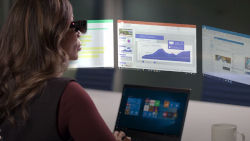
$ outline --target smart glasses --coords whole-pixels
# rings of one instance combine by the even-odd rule
[[[74,28],[75,32],[81,31],[79,32],[86,33],[87,31],[87,20],[78,20],[80,21],[75,21],[71,22],[70,27],[70,28]]]

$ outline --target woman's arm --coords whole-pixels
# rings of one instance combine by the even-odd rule
[[[76,82],[72,81],[67,86],[61,98],[59,107],[58,120],[58,125],[60,134],[64,137],[71,136],[72,136],[75,141],[89,140],[94,141],[114,141],[116,140],[97,110],[93,102],[85,90]]]

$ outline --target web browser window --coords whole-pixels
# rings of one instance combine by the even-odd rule
[[[245,84],[250,85],[250,36],[243,34],[230,31],[222,29],[212,27],[203,25],[202,28],[202,47],[203,59],[202,63],[203,73],[213,76]]]
[[[171,71],[184,72],[197,73],[196,52],[196,26],[194,25],[163,23],[150,22],[134,21],[118,20],[118,67],[125,68],[147,69],[152,70]]]

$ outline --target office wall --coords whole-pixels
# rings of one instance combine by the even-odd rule
[[[1,28],[3,24],[7,17],[10,6],[12,2],[11,0],[1,0],[0,3],[0,26]]]
[[[250,34],[250,20],[248,20],[250,16],[250,11],[248,7],[250,5],[250,1],[245,0],[241,1],[229,0],[202,0],[204,1],[196,0],[132,0],[109,0],[100,2],[104,8],[96,7],[94,3],[99,3],[96,1],[91,1],[93,7],[96,11],[91,15],[85,15],[83,11],[80,15],[77,11],[81,11],[81,7],[85,7],[82,3],[91,3],[87,1],[81,1],[82,5],[80,3],[72,1],[73,7],[78,10],[75,10],[77,17],[90,17],[90,19],[109,18],[116,20],[118,19],[142,21],[161,22],[179,23],[186,24],[193,24],[197,25],[197,73],[195,74],[178,72],[171,72],[163,71],[159,72],[144,70],[145,71],[140,70],[122,69],[115,68],[114,81],[114,85],[113,87],[114,91],[121,91],[123,84],[131,84],[155,86],[166,87],[188,88],[192,89],[191,99],[196,100],[200,100],[202,95],[203,80],[202,67],[202,53],[201,30],[201,25],[207,25],[232,31],[246,34]],[[115,66],[117,66],[117,43],[115,43]],[[114,32],[116,35],[116,26]]]
[[[3,13],[4,15],[3,10],[3,4],[1,0],[0,2],[0,17],[3,17]],[[2,19],[4,18],[0,18],[0,28],[2,25],[4,20]]]
[[[144,21],[178,23],[185,24],[193,24],[197,25],[197,74],[177,72],[161,71],[159,72],[144,70],[121,69],[115,68],[113,88],[114,91],[121,91],[124,84],[132,84],[165,87],[190,88],[192,89],[191,99],[196,100],[201,100],[203,84],[202,63],[202,53],[201,30],[201,25],[207,25],[250,35],[250,12],[248,6],[250,5],[250,1],[245,0],[241,1],[229,0],[202,0],[204,1],[196,0],[130,0],[106,0],[96,1],[72,0],[72,4],[75,10],[75,16],[79,19],[83,18],[92,19],[114,19],[115,22],[118,19]],[[115,66],[117,66],[117,43],[115,39]],[[116,38],[116,23],[114,33]]]
[[[176,72],[156,72],[144,71],[126,70],[118,71],[123,79],[122,83],[127,83],[148,85],[153,86],[174,87],[178,87],[191,88],[192,90],[191,99],[200,100],[202,93],[203,82],[202,65],[202,58],[201,25],[207,25],[232,31],[246,34],[250,35],[250,11],[248,6],[250,5],[250,1],[221,0],[187,0],[141,0],[122,0],[123,13],[123,19],[130,20],[150,21],[155,22],[168,22],[172,23],[193,24],[197,25],[197,74],[182,73]]]

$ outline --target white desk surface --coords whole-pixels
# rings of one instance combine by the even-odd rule
[[[243,132],[246,136],[246,141],[250,141],[250,107],[247,107],[231,105],[213,103],[196,101],[190,100],[189,102],[184,128],[182,137],[182,141],[211,141],[211,125],[215,123],[227,123],[236,124],[239,132]],[[119,92],[105,91],[89,89],[86,89],[92,99],[96,105],[98,110],[111,131],[113,131],[115,124],[116,118],[118,111],[121,97],[121,93]]]

